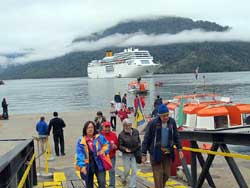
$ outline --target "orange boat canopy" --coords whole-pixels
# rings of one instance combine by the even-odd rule
[[[198,94],[184,95],[175,96],[174,98],[178,99],[185,98],[192,98],[190,99],[194,98],[192,99],[196,98],[209,97],[215,97],[220,95],[213,93],[205,93],[203,94]]]
[[[250,113],[250,104],[237,104],[236,106],[240,111],[242,113]]]
[[[203,108],[204,108],[208,105],[204,104],[194,104],[190,103],[190,104],[185,105],[183,109],[183,112],[187,114],[195,114],[200,110]]]
[[[172,102],[168,103],[167,102],[167,106],[170,110],[174,111],[175,109],[178,105],[174,103],[170,103]]]
[[[229,113],[229,112],[225,106],[213,107],[209,107],[209,106],[205,108],[204,108],[197,112],[197,116],[219,116],[228,115]]]

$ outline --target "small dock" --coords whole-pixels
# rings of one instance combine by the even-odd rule
[[[66,168],[59,172],[54,172],[53,175],[53,179],[49,181],[47,180],[40,180],[38,184],[37,188],[45,188],[49,187],[54,188],[71,188],[84,187],[85,185],[83,181],[81,180],[79,172],[74,170],[73,168]],[[142,171],[141,170],[137,172],[137,188],[149,188],[154,187],[153,178],[153,176],[152,172]],[[188,186],[183,182],[181,182],[171,178],[167,183],[167,187],[172,188],[188,188]],[[122,184],[120,176],[123,171],[123,167],[122,166],[118,166],[116,170],[116,187],[118,188],[127,187]],[[109,176],[107,172],[106,174],[106,187],[108,188],[109,186]],[[96,177],[95,179],[95,187],[98,187]]]
[[[76,139],[73,135],[79,135],[79,130],[82,130],[82,126],[79,122],[83,114],[92,115],[87,112],[63,114],[65,118],[69,123],[70,131],[65,131],[66,149],[66,156],[55,157],[55,161],[48,161],[49,172],[53,175],[51,179],[45,179],[36,176],[39,171],[45,171],[44,164],[44,157],[41,157],[41,165],[38,169],[39,163],[37,153],[36,143],[33,139],[6,139],[13,136],[13,130],[16,134],[16,137],[21,138],[27,133],[30,138],[34,135],[30,130],[35,129],[30,121],[34,122],[39,118],[27,116],[28,120],[23,120],[23,116],[17,116],[15,120],[7,120],[1,128],[2,137],[0,141],[0,187],[16,188],[49,187],[84,187],[84,184],[79,177],[79,173],[73,169],[75,144]],[[250,187],[250,156],[245,154],[237,154],[229,150],[231,145],[240,146],[250,146],[250,133],[233,133],[213,131],[180,131],[182,139],[190,141],[190,146],[183,149],[189,151],[192,159],[190,172],[191,182],[190,187],[199,188],[220,187],[218,188],[241,187],[245,188]],[[153,179],[150,164],[138,165],[137,182],[138,187],[153,187]],[[167,187],[175,187],[179,188],[188,187],[188,183],[176,178],[170,178]],[[117,169],[116,173],[117,183],[117,187],[122,187],[120,176],[123,170],[121,159],[117,154]],[[211,149],[203,150],[199,147],[199,142],[206,142],[212,145]],[[31,126],[13,126],[22,121]],[[53,151],[53,140],[50,144]],[[52,140],[52,136],[48,139]]]
[[[0,173],[1,177],[7,177],[0,179],[0,188],[24,188],[22,187],[30,188],[34,187],[37,188],[81,188],[85,187],[85,183],[81,180],[79,171],[77,171],[72,167],[66,167],[66,168],[58,166],[57,170],[54,168],[49,169],[51,174],[52,174],[52,178],[48,177],[43,177],[37,176],[38,172],[45,171],[44,168],[37,169],[37,165],[38,163],[35,154],[34,140],[30,139],[12,139],[8,140],[0,140],[1,145],[5,143],[10,146],[8,150],[0,156]],[[138,165],[137,178],[137,188],[149,188],[154,186],[153,179],[153,175],[150,164],[143,165]],[[117,156],[116,177],[116,187],[127,187],[122,184],[121,179],[121,175],[124,170],[122,164],[121,157]],[[171,178],[167,183],[167,187],[172,188],[188,188],[187,183],[179,181],[176,179]],[[109,173],[106,173],[106,187],[109,188]],[[97,183],[95,178],[95,187],[97,187]],[[128,176],[128,180],[130,179]]]

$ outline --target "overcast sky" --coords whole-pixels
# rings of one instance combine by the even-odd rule
[[[250,0],[156,0],[55,0],[0,0],[0,64],[13,63],[19,63],[56,57],[72,51],[91,50],[100,49],[111,45],[116,46],[124,46],[131,45],[135,46],[150,45],[159,45],[183,42],[190,42],[195,41],[199,42],[206,41],[222,41],[235,40],[250,41],[250,13],[249,9],[250,5]],[[205,20],[215,22],[223,26],[227,25],[233,28],[230,32],[222,33],[224,34],[213,32],[207,33],[199,30],[187,31],[173,35],[164,34],[155,36],[153,35],[148,36],[143,33],[137,33],[129,35],[113,35],[95,42],[88,43],[84,42],[73,45],[70,42],[75,38],[81,36],[85,36],[93,32],[99,31],[114,25],[123,20],[146,17],[150,18],[159,16],[178,16],[191,18],[195,20]],[[14,53],[28,53],[23,57],[12,59],[6,57],[2,54]]]

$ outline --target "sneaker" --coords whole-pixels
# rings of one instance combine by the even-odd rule
[[[62,152],[61,156],[65,156],[67,154],[63,153]]]

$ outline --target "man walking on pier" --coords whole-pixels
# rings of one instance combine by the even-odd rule
[[[53,127],[53,134],[54,144],[56,156],[59,156],[59,144],[60,142],[60,147],[61,155],[63,156],[65,155],[64,148],[64,141],[63,128],[66,126],[64,122],[61,118],[58,117],[58,113],[56,112],[53,113],[54,118],[50,120],[49,125],[48,131],[48,135],[50,135],[51,128]]]
[[[170,159],[174,160],[174,144],[178,148],[180,160],[183,158],[182,148],[178,131],[177,129],[175,120],[169,116],[169,110],[165,104],[161,104],[158,109],[158,116],[149,122],[147,126],[143,142],[142,143],[142,163],[145,163],[147,151],[149,151],[150,155],[150,161],[152,168],[154,180],[155,187],[160,188],[164,188],[167,181],[170,175]]]

